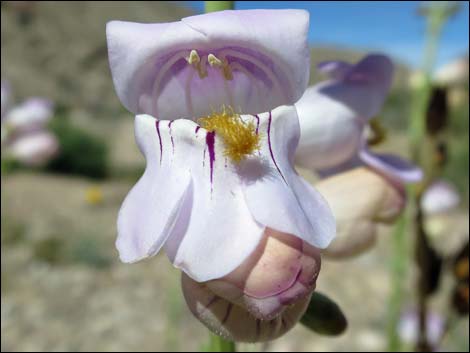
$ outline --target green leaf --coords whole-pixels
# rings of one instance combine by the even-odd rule
[[[347,329],[347,319],[338,305],[326,296],[318,292],[314,292],[306,312],[300,321],[303,325],[319,334],[333,336],[342,334]]]

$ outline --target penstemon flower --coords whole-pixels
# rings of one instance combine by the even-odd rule
[[[53,103],[46,99],[34,97],[26,100],[22,103],[16,106],[11,107],[11,90],[8,83],[2,81],[1,88],[1,98],[2,102],[1,107],[2,112],[1,119],[1,135],[2,153],[4,147],[4,155],[19,161],[24,164],[30,166],[38,166],[44,164],[58,152],[58,142],[55,136],[47,130],[45,126],[52,116],[53,112]]]
[[[396,182],[416,182],[422,178],[422,171],[408,162],[392,154],[380,154],[371,152],[368,147],[367,134],[367,129],[370,119],[378,114],[389,90],[391,85],[393,72],[393,65],[387,57],[380,55],[369,55],[354,65],[339,61],[324,62],[318,66],[319,70],[329,75],[330,79],[310,87],[296,105],[298,111],[301,130],[301,137],[298,149],[296,153],[296,162],[300,165],[315,171],[323,175],[329,175],[361,165],[365,165]]]
[[[322,196],[298,176],[293,166],[293,158],[300,132],[296,110],[293,105],[301,96],[307,85],[310,64],[307,42],[308,16],[306,12],[293,10],[255,10],[251,11],[226,11],[185,18],[179,22],[162,24],[140,24],[115,21],[108,23],[107,32],[110,65],[116,90],[121,101],[135,115],[135,138],[148,163],[145,173],[127,196],[119,213],[117,247],[123,262],[135,262],[156,254],[163,247],[174,265],[184,271],[183,284],[186,299],[195,314],[213,331],[220,333],[225,322],[205,321],[194,306],[203,305],[204,297],[197,289],[199,285],[235,306],[233,313],[243,313],[238,319],[252,321],[282,314],[288,304],[304,301],[289,328],[299,319],[312,292],[319,267],[319,256],[303,255],[302,249],[308,247],[312,253],[328,245],[335,233],[334,217]],[[294,238],[296,252],[294,258],[273,252],[260,245],[276,236]],[[261,275],[247,276],[260,262],[284,268],[287,275],[276,278]],[[304,257],[313,259],[312,270],[299,277],[298,260]],[[254,293],[242,289],[263,287],[263,296],[257,301],[243,301]],[[301,286],[289,301],[277,300],[281,294],[289,295],[300,279],[309,285]],[[229,290],[219,290],[213,283],[233,283]],[[238,340],[254,340],[253,336],[233,335]],[[269,273],[270,267],[263,266],[264,274]],[[277,265],[273,257],[279,258]]]

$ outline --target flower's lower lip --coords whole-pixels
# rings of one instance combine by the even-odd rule
[[[287,291],[295,285],[298,281],[302,271],[302,267],[299,263],[298,266],[297,272],[293,272],[296,274],[288,281],[286,281],[278,286],[278,288],[263,294],[262,295],[245,291],[245,295],[258,299],[263,299],[278,296]],[[287,282],[287,284],[283,284],[286,283]]]
[[[313,287],[316,282],[316,277],[307,283],[300,281],[300,277],[302,273],[302,270],[300,270],[295,280],[290,287],[280,293],[277,294],[280,303],[285,306],[292,304],[301,298],[305,297],[309,293],[310,293]]]
[[[286,289],[274,295],[261,299],[252,298],[252,305],[247,308],[254,316],[263,320],[270,320],[274,318],[282,312],[289,306],[294,304],[303,298],[307,297],[311,293],[315,286],[316,280],[316,276],[311,280],[305,283],[300,280],[301,272],[300,270],[292,284]]]
[[[288,287],[276,293],[270,295],[263,298],[257,298],[259,299],[278,298],[281,305],[286,306],[291,304],[308,294],[312,288],[316,281],[316,277],[307,283],[300,281],[300,278],[302,274],[302,268],[299,268],[299,270],[292,282]]]

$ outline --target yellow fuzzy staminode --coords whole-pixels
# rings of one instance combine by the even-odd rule
[[[248,122],[243,121],[239,114],[236,114],[231,108],[227,109],[224,107],[221,112],[217,112],[213,113],[209,116],[201,118],[198,121],[201,127],[211,132],[215,131],[217,135],[221,136],[225,145],[225,156],[229,157],[233,162],[238,163],[256,151],[260,149],[260,136],[257,134],[255,125],[252,121]]]

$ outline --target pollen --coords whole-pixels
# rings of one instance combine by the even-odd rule
[[[211,132],[215,131],[217,135],[221,136],[225,146],[224,155],[230,158],[233,162],[238,163],[245,159],[248,155],[253,155],[256,151],[260,149],[260,136],[256,131],[255,123],[243,121],[240,115],[235,113],[231,108],[226,109],[225,106],[221,112],[216,112],[206,117],[201,118],[197,121],[203,128]]]

